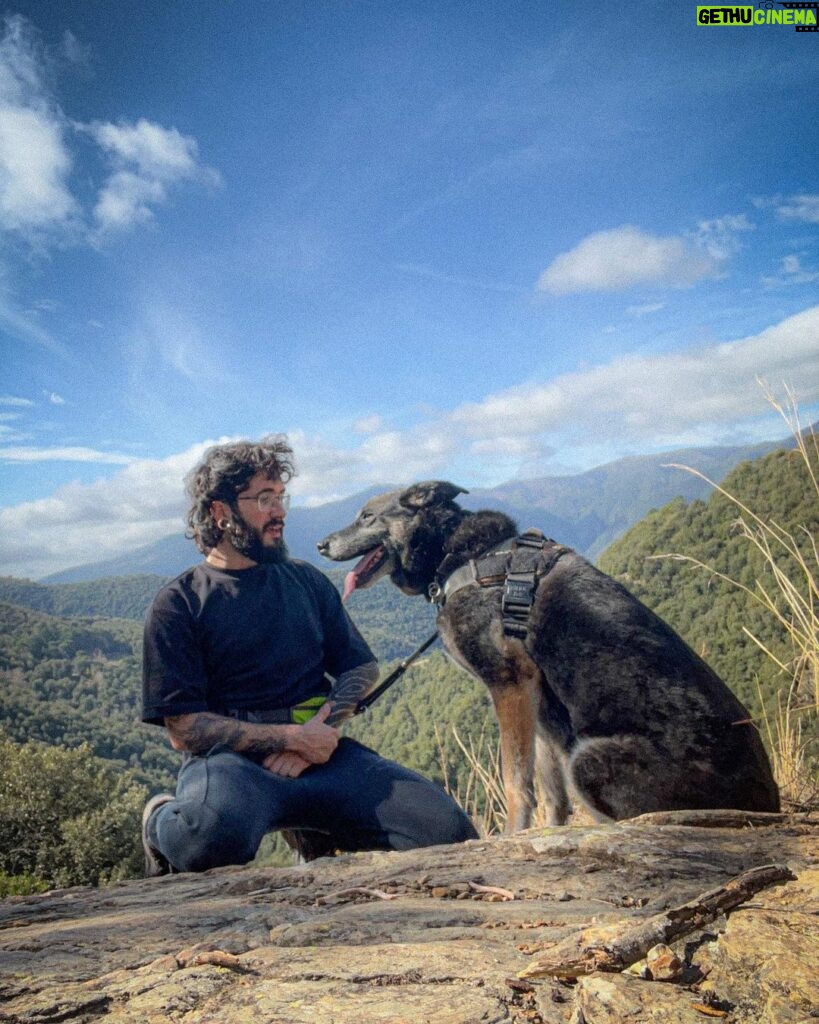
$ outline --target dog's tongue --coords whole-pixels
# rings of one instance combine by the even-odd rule
[[[386,551],[382,544],[365,554],[349,573],[345,577],[342,599],[344,601],[361,585],[366,583],[372,574],[382,563],[386,556]]]
[[[355,570],[351,570],[345,577],[342,598],[344,603],[357,587],[358,582],[358,578]]]

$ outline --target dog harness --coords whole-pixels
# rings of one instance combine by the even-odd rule
[[[530,529],[515,538],[503,541],[480,557],[471,559],[450,573],[446,574],[446,558],[439,568],[438,577],[430,586],[428,591],[430,600],[437,605],[439,616],[448,598],[465,586],[473,584],[483,588],[503,587],[501,606],[504,634],[523,640],[527,633],[529,616],[539,580],[549,572],[558,558],[570,549],[545,536],[540,530]]]

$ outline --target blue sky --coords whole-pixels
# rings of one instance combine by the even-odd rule
[[[33,577],[110,555],[182,529],[182,478],[208,442],[285,431],[295,446],[300,473],[291,486],[297,502],[317,504],[372,485],[441,476],[468,487],[581,470],[623,455],[781,437],[787,432],[757,381],[795,392],[803,422],[819,416],[819,36],[786,26],[697,27],[695,2],[600,3],[418,0],[190,0],[186,3],[104,0],[39,1],[6,7],[0,66],[0,573]]]

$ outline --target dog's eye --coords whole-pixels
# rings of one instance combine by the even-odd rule
[[[357,519],[359,523],[366,523],[370,522],[375,518],[372,512],[366,511],[361,511],[358,516]]]

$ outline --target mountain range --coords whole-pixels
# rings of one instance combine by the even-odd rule
[[[492,488],[475,489],[460,496],[459,501],[467,509],[495,508],[513,517],[521,529],[536,528],[593,559],[650,511],[680,496],[687,501],[705,498],[712,489],[706,481],[671,464],[692,467],[717,484],[740,462],[756,459],[782,447],[794,447],[791,438],[752,445],[688,448],[660,454],[623,458],[579,474],[511,481]],[[145,574],[173,577],[200,559],[199,553],[181,531],[144,547],[125,551],[116,558],[77,566],[43,578],[42,583],[71,583],[117,576]],[[391,487],[386,485],[373,487],[343,499],[313,507],[292,507],[287,518],[287,543],[292,556],[305,559],[327,570],[329,564],[317,555],[315,543],[328,533],[348,523],[367,499]]]

